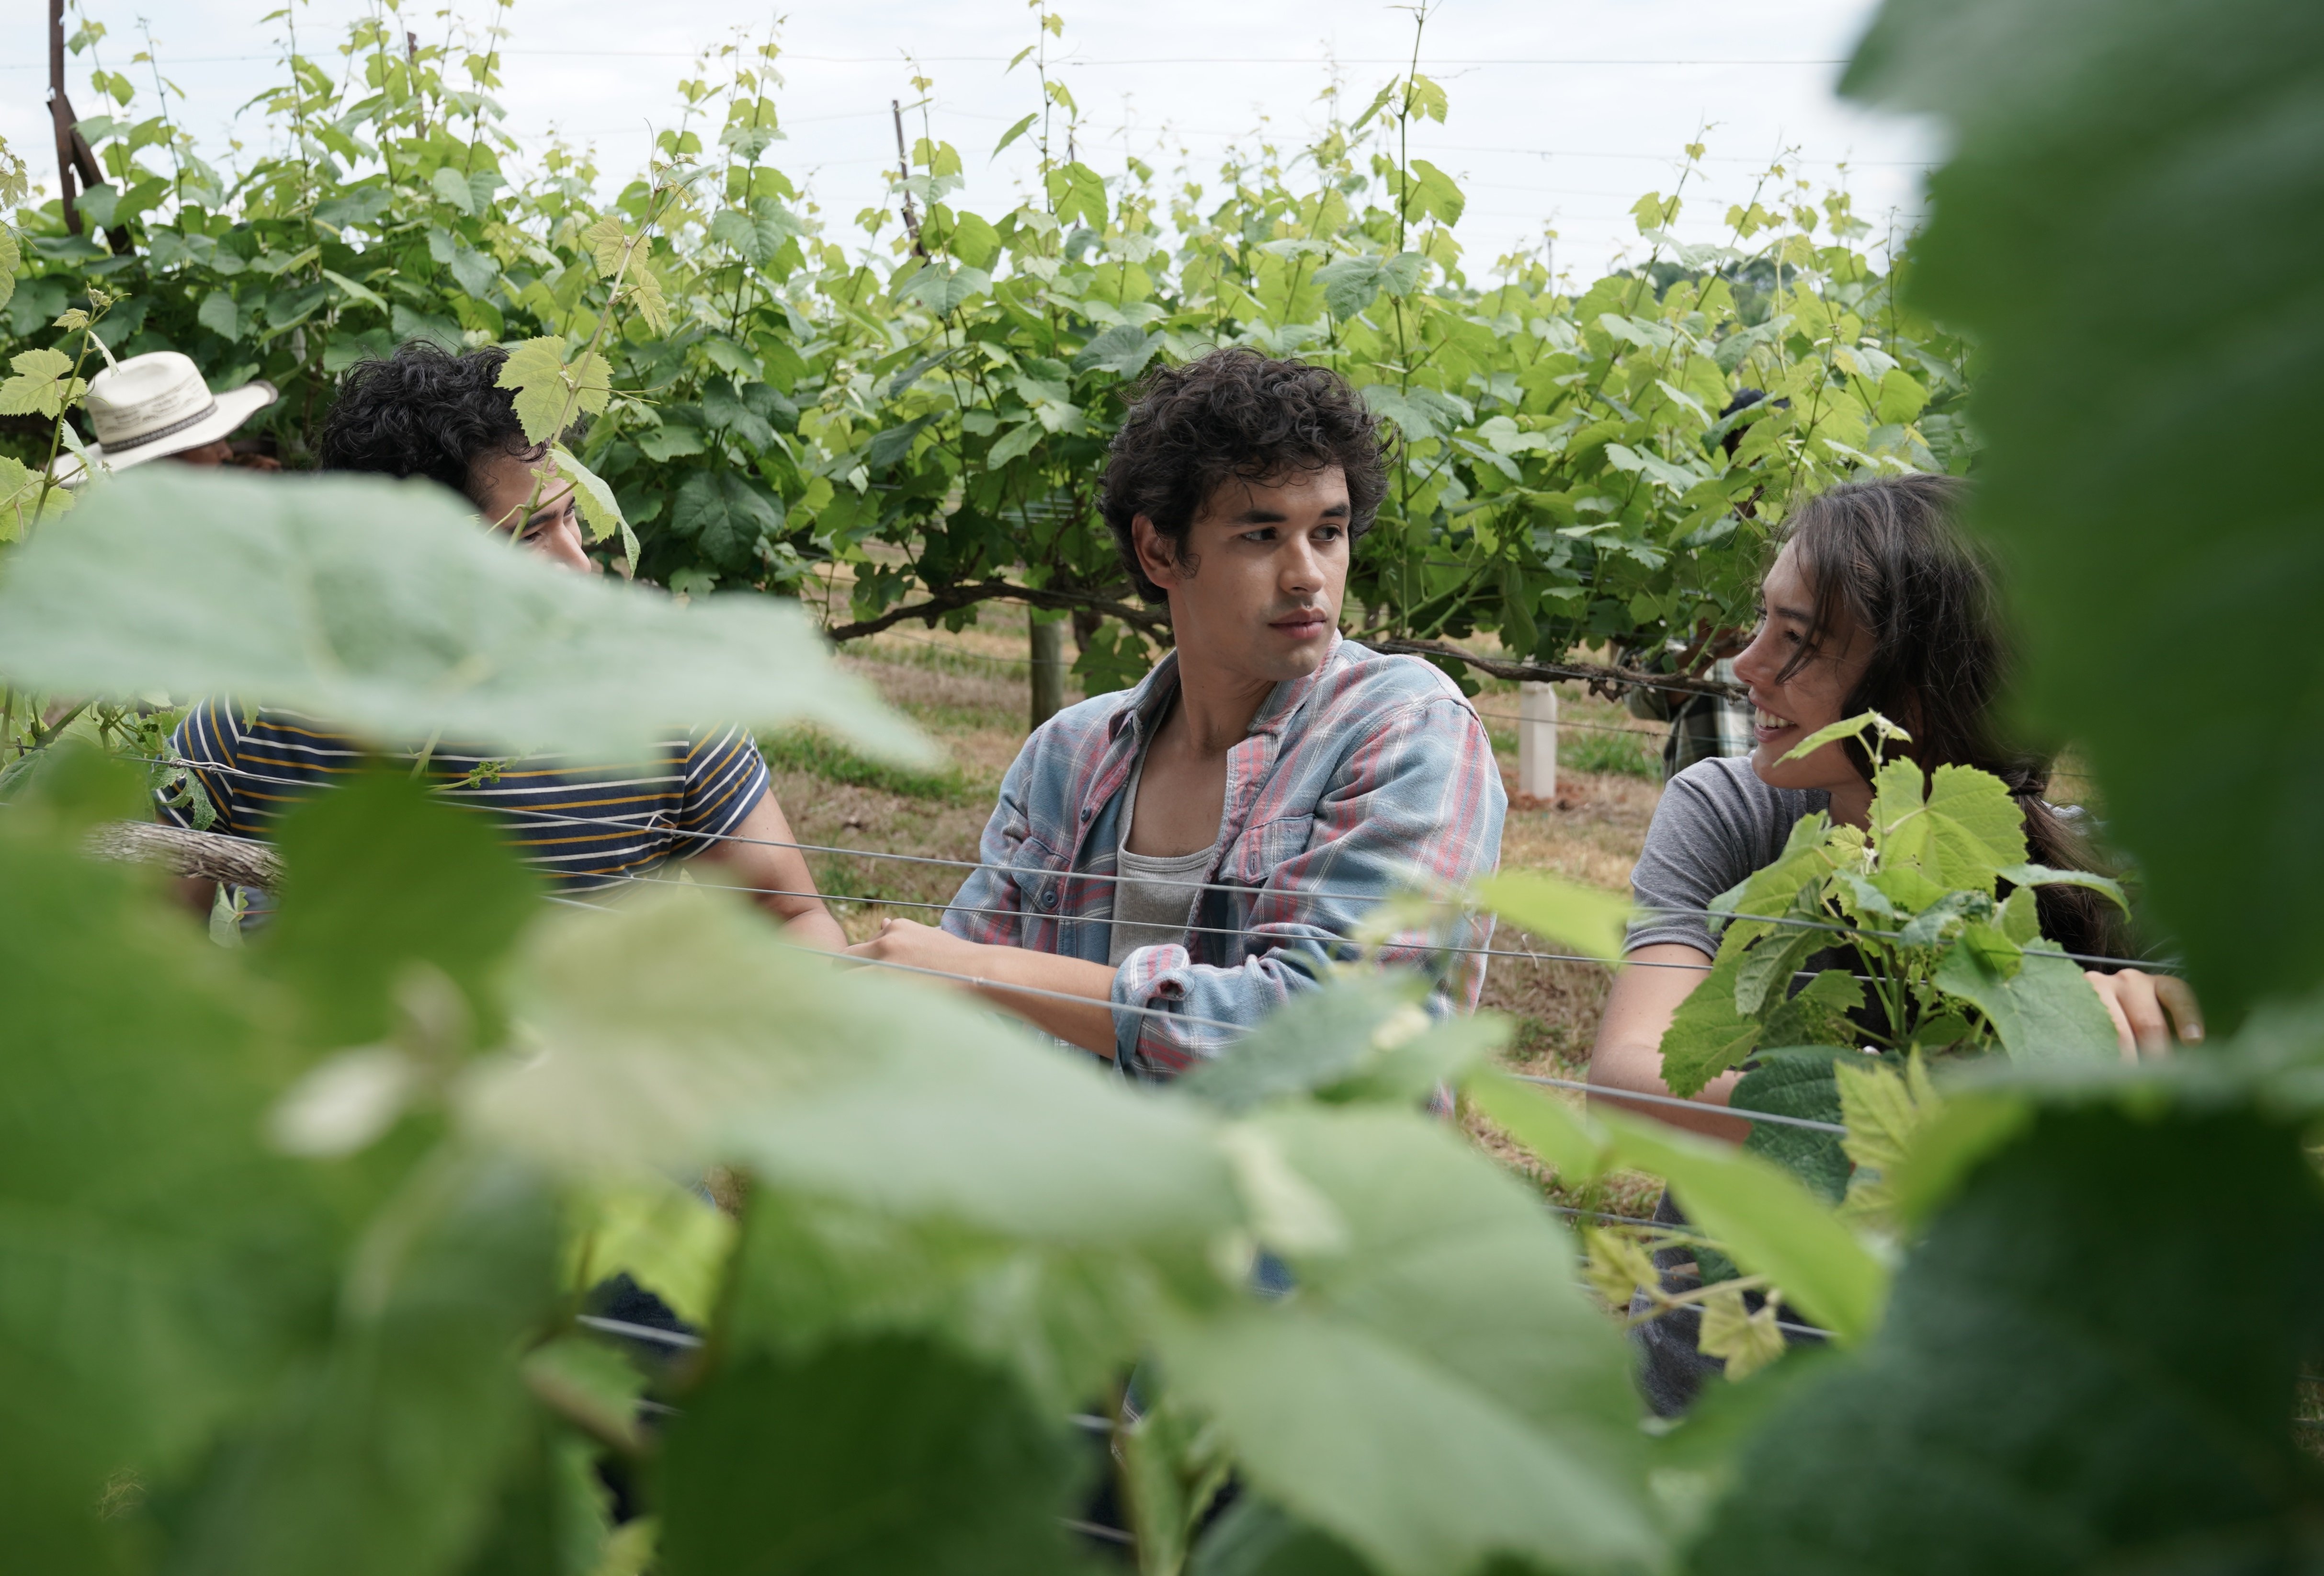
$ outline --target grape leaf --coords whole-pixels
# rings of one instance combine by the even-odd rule
[[[591,256],[601,276],[612,279],[619,271],[631,248],[632,237],[617,218],[608,215],[595,221],[581,233],[580,243]]]
[[[1689,1098],[1751,1052],[1760,1042],[1764,1031],[1760,1019],[1738,1008],[1736,984],[1747,953],[1731,943],[1723,946],[1711,970],[1678,1008],[1660,1043],[1662,1079],[1674,1094]]]
[[[2098,1108],[2051,1110],[1982,1166],[1935,1219],[1897,1277],[1886,1325],[1867,1349],[1803,1384],[1745,1446],[1736,1483],[1698,1546],[1693,1568],[1709,1576],[1834,1576],[1876,1570],[1908,1576],[2129,1569],[2181,1571],[2300,1568],[2324,1506],[2324,1479],[2289,1425],[2296,1377],[2317,1338],[2324,1290],[2324,1208],[2295,1130],[2247,1115]],[[2233,1265],[2235,1328],[2220,1329],[2221,1265]]]
[[[1076,372],[1095,368],[1110,371],[1123,378],[1136,378],[1163,348],[1164,335],[1123,323],[1108,329],[1093,337],[1072,362]]]
[[[763,197],[755,199],[746,208],[722,210],[710,223],[711,238],[733,248],[753,267],[763,268],[778,255],[788,240],[804,232],[798,219],[775,199]]]
[[[1877,1328],[1889,1284],[1886,1268],[1808,1187],[1767,1160],[1634,1117],[1610,1113],[1602,1118],[1626,1162],[1665,1178],[1689,1219],[1714,1238],[1743,1270],[1769,1276],[1794,1306],[1844,1342],[1861,1342]]]
[[[1733,1285],[1717,1286],[1702,1303],[1697,1345],[1702,1355],[1724,1359],[1726,1378],[1738,1383],[1781,1358],[1786,1349],[1786,1338],[1777,1323],[1778,1307],[1770,1302],[1749,1311],[1743,1292]]]
[[[1925,811],[1930,863],[1936,879],[1955,889],[1973,888],[1991,893],[1996,874],[2003,867],[2021,865],[2026,857],[2023,811],[1998,777],[1972,767],[1944,765],[1933,772]]]
[[[481,1537],[504,1477],[520,1469],[531,1432],[530,1407],[513,1360],[523,1332],[549,1312],[554,1295],[554,1211],[550,1201],[524,1170],[503,1161],[444,1156],[415,1172],[407,1197],[372,1223],[373,1240],[360,1246],[330,1342],[292,1383],[280,1386],[250,1433],[214,1460],[173,1568],[198,1576],[302,1576],[324,1569],[356,1576],[395,1576],[448,1565]]]
[[[692,471],[679,489],[672,512],[672,530],[696,543],[706,557],[730,573],[743,570],[754,562],[761,542],[779,534],[785,520],[779,500],[730,469]]]
[[[529,338],[512,348],[496,375],[496,386],[515,392],[514,408],[530,442],[543,443],[558,439],[568,424],[579,415],[602,413],[610,397],[610,367],[602,356],[590,351],[567,363],[565,340],[555,336]]]
[[[1849,971],[1828,969],[1816,974],[1806,985],[1766,1015],[1763,1041],[1775,1046],[1852,1045],[1861,1034],[1848,1015],[1863,1008],[1866,997],[1862,984]]]
[[[1827,811],[1814,811],[1800,819],[1787,835],[1784,848],[1775,860],[1757,870],[1736,886],[1712,899],[1708,906],[1715,913],[1742,916],[1780,915],[1802,901],[1803,888],[1813,883],[1819,887],[1834,868],[1832,824]],[[1729,930],[1741,941],[1748,941],[1775,927],[1730,920]]]
[[[5,1057],[10,1098],[0,1105],[0,1524],[7,1527],[12,1563],[60,1571],[143,1569],[128,1557],[139,1528],[94,1515],[109,1480],[126,1468],[153,1483],[177,1481],[204,1446],[283,1372],[298,1327],[328,1307],[339,1236],[299,1165],[262,1147],[263,1111],[291,1068],[270,1026],[280,1003],[180,916],[161,912],[136,872],[78,858],[74,836],[20,794],[0,820],[0,881],[14,900],[0,907],[0,991],[11,1004]]]
[[[1084,163],[1073,162],[1049,172],[1045,180],[1057,221],[1067,225],[1077,219],[1095,229],[1103,229],[1109,218],[1109,206],[1102,177]]]
[[[1950,949],[1932,978],[1941,992],[1966,1000],[1983,1012],[2013,1060],[2025,1065],[2104,1063],[2118,1058],[2118,1038],[2112,1018],[2077,962],[2060,957],[2028,953],[2015,974],[2006,977],[1976,949],[1962,943]]]
[[[481,1067],[464,1088],[461,1107],[473,1130],[548,1165],[586,1176],[644,1165],[678,1172],[718,1162],[749,1162],[766,1181],[906,1215],[936,1214],[1018,1239],[1125,1245],[1148,1238],[1195,1240],[1240,1219],[1231,1171],[1204,1114],[1190,1102],[1139,1098],[1086,1066],[1066,1061],[963,1000],[878,969],[834,975],[821,959],[782,945],[761,917],[732,895],[671,884],[619,914],[561,910],[533,929],[512,972],[512,991],[541,1050]]]
[[[635,308],[654,334],[668,334],[671,320],[664,287],[659,274],[650,261],[641,257],[632,263],[622,296]]]
[[[622,536],[627,561],[633,566],[639,555],[638,543],[610,486],[560,443],[550,450],[558,470],[572,486],[583,519],[587,541],[595,543],[618,533]]]
[[[1334,1112],[1309,1108],[1261,1118],[1288,1162],[1345,1219],[1350,1238],[1339,1251],[1289,1254],[1300,1290],[1287,1303],[1164,1321],[1157,1344],[1166,1386],[1213,1416],[1253,1485],[1269,1499],[1353,1548],[1389,1576],[1467,1568],[1497,1551],[1560,1569],[1653,1561],[1659,1537],[1645,1512],[1642,1456],[1623,1343],[1578,1289],[1570,1241],[1515,1182],[1422,1117],[1379,1108]]]
[[[1755,1065],[1735,1087],[1728,1102],[1732,1108],[1760,1111],[1838,1124],[1841,1117],[1840,1094],[1834,1077],[1837,1059],[1858,1060],[1852,1053],[1824,1047],[1795,1047],[1757,1052]],[[1841,1136],[1774,1123],[1754,1123],[1743,1148],[1787,1170],[1831,1203],[1839,1204],[1849,1188],[1851,1153],[1843,1150]]]
[[[949,315],[974,295],[989,289],[992,281],[982,269],[935,261],[927,264],[907,282],[899,294],[918,301],[940,316]]]
[[[772,599],[714,598],[682,610],[659,594],[556,568],[488,535],[451,495],[429,484],[350,477],[257,477],[150,467],[97,488],[75,512],[76,531],[45,533],[14,554],[0,594],[0,673],[51,692],[74,694],[225,693],[323,718],[383,747],[408,747],[430,737],[619,759],[664,728],[733,719],[768,725],[810,718],[879,754],[926,761],[927,748],[860,682],[835,671],[805,613]]]
[[[1038,1576],[1077,1568],[1060,1524],[1081,1471],[1060,1423],[1036,1416],[1006,1376],[923,1339],[894,1336],[844,1341],[795,1358],[752,1350],[690,1393],[669,1438],[660,1469],[661,1568],[672,1576]]]
[[[1244,1493],[1206,1529],[1186,1568],[1189,1576],[1369,1576],[1369,1568],[1345,1545],[1310,1526],[1300,1524],[1275,1506]]]
[[[465,215],[475,215],[477,206],[473,190],[466,177],[458,171],[447,166],[436,170],[429,184],[438,199]]]
[[[466,1048],[497,1043],[504,1020],[493,981],[521,928],[540,906],[540,880],[521,864],[489,821],[429,792],[404,771],[357,774],[290,809],[275,837],[285,860],[280,906],[261,956],[267,970],[288,986],[300,1003],[303,1036],[319,1050],[385,1039],[397,1020],[392,992],[414,962],[424,963],[452,983],[465,1001]]]
[[[2324,239],[2324,156],[2313,64],[2324,48],[2324,10],[2253,0],[2199,5],[2147,0],[2108,9],[2104,49],[2090,49],[2089,13],[1997,0],[1890,0],[1845,80],[1852,97],[1943,117],[1954,153],[1932,186],[1935,216],[1916,250],[1914,296],[1974,333],[1991,358],[1979,370],[1971,409],[1987,443],[1971,521],[2001,557],[2024,650],[2024,694],[2037,724],[2076,743],[2104,793],[2109,836],[2138,858],[2153,915],[2178,936],[2215,1029],[2272,994],[2301,995],[2324,978],[2324,908],[2301,903],[2255,927],[2251,895],[2324,887],[2324,834],[2312,810],[2324,732],[2324,688],[2227,685],[2181,659],[2169,631],[2232,627],[2254,672],[2306,672],[2312,611],[2324,593],[2324,506],[2303,454],[2313,435],[2304,394],[2324,339],[2303,259]],[[2237,454],[2232,508],[2219,508],[2218,455]],[[2208,243],[2228,226],[2241,237],[2224,273]]]
[[[0,384],[0,414],[38,414],[53,419],[59,417],[65,409],[78,403],[88,389],[86,381],[72,375],[74,362],[59,349],[40,348],[16,354],[10,361],[15,374]]]
[[[1427,161],[1416,158],[1410,161],[1410,175],[1406,177],[1401,204],[1404,216],[1408,221],[1426,217],[1437,218],[1448,226],[1457,223],[1465,207],[1465,198],[1451,177]]]
[[[1625,927],[1636,911],[1627,899],[1601,889],[1532,872],[1513,871],[1485,877],[1473,886],[1476,902],[1535,934],[1611,962],[1621,956]]]

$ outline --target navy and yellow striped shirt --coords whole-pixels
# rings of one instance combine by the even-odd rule
[[[438,748],[429,755],[426,775],[447,798],[491,810],[514,848],[549,877],[554,890],[569,893],[606,887],[711,847],[715,838],[734,831],[769,791],[769,772],[750,733],[734,727],[673,737],[656,746],[650,758],[625,764],[576,764],[553,755],[505,759],[471,750]],[[172,752],[199,782],[217,814],[211,830],[263,839],[291,804],[378,760],[354,740],[296,711],[259,709],[248,718],[230,698],[207,700],[186,714],[172,737]],[[171,794],[159,800],[161,815],[176,825],[193,827],[197,818],[191,804],[170,802]]]

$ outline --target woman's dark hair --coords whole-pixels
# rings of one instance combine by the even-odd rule
[[[1139,386],[1111,450],[1101,507],[1139,596],[1148,602],[1162,602],[1166,595],[1138,567],[1131,522],[1144,514],[1183,562],[1191,525],[1218,487],[1231,477],[1268,483],[1297,471],[1315,472],[1337,465],[1344,475],[1352,508],[1347,533],[1351,542],[1370,529],[1386,491],[1388,459],[1384,434],[1355,390],[1338,373],[1296,361],[1272,359],[1247,348],[1216,349],[1184,366],[1159,367]]]
[[[316,446],[320,470],[427,477],[475,500],[475,465],[495,454],[534,459],[540,448],[528,440],[514,410],[513,394],[495,382],[508,353],[500,348],[486,348],[456,355],[426,339],[403,342],[387,359],[361,362],[348,371],[337,401],[325,419]]]
[[[2087,841],[2043,799],[2052,769],[2050,756],[2017,747],[2000,734],[1996,710],[2013,655],[2000,619],[1993,565],[1957,524],[1966,488],[1953,477],[1916,474],[1834,487],[1795,509],[1784,534],[1812,593],[1812,634],[1782,673],[1786,679],[1837,631],[1852,630],[1868,647],[1864,671],[1840,709],[1842,717],[1876,709],[1909,731],[1913,741],[1898,749],[1929,771],[1944,765],[1971,765],[2003,779],[2023,811],[2031,858],[2055,868],[2097,868]],[[2037,893],[2044,932],[2067,950],[2110,954],[2119,936],[2116,911],[2104,896],[2083,888],[2048,886]],[[1868,779],[1872,763],[1861,744],[1849,741],[1849,756]]]

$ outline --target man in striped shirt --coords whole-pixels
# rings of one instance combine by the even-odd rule
[[[637,761],[578,762],[550,756],[497,758],[487,746],[464,742],[425,750],[420,771],[447,798],[491,811],[512,842],[560,894],[601,890],[644,879],[676,858],[702,858],[754,896],[795,941],[831,949],[845,939],[825,906],[770,784],[767,769],[750,734],[733,728],[671,735]],[[573,492],[515,418],[512,394],[495,382],[506,353],[494,348],[456,356],[419,340],[351,371],[317,442],[321,469],[432,478],[466,496],[487,524],[565,567],[596,572],[582,544]],[[171,742],[222,832],[264,839],[295,802],[363,768],[367,752],[322,720],[286,711],[246,711],[229,697],[201,703],[182,720]],[[174,793],[161,798],[161,815],[179,825],[196,825],[201,801]]]
[[[1456,685],[1418,658],[1377,655],[1339,637],[1351,542],[1369,528],[1387,486],[1381,439],[1360,398],[1334,373],[1236,348],[1155,374],[1116,439],[1104,485],[1104,513],[1141,596],[1168,605],[1176,648],[1138,687],[1065,709],[1033,735],[1007,774],[973,874],[936,929],[897,919],[853,953],[971,977],[996,1004],[1142,1078],[1167,1079],[1206,1057],[1318,976],[1324,960],[1351,958],[1360,924],[1399,887],[1456,888],[1496,867],[1506,798],[1484,728]],[[1436,1012],[1473,1009],[1481,987],[1489,917],[1392,938],[1381,958],[1429,974]]]

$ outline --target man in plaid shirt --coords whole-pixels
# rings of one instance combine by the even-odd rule
[[[1401,889],[1457,886],[1495,868],[1507,801],[1484,728],[1457,686],[1418,658],[1379,655],[1342,640],[1337,629],[1353,542],[1370,528],[1387,486],[1382,437],[1357,393],[1331,371],[1232,348],[1153,375],[1113,443],[1102,508],[1141,596],[1168,605],[1176,648],[1136,688],[1068,708],[1034,733],[1007,774],[973,873],[936,928],[895,919],[855,953],[973,978],[996,1004],[1142,1078],[1167,1079],[1208,1056],[1319,975],[1323,960],[1353,956],[1352,938],[1368,913]],[[1483,982],[1484,958],[1443,948],[1484,946],[1491,920],[1478,916],[1432,935],[1397,935],[1382,955],[1430,974],[1435,1011],[1473,1009]]]

